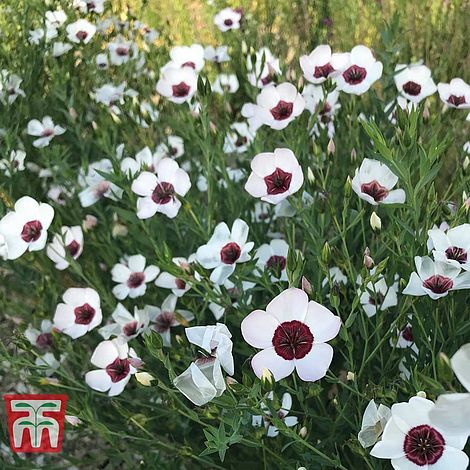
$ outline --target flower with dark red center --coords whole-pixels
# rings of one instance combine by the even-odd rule
[[[33,220],[35,221],[30,221],[25,224],[24,225],[21,233],[21,237],[25,242],[29,243],[37,241],[40,237],[42,232],[43,226],[39,220]]]
[[[196,65],[195,63],[191,61],[188,61],[184,63],[183,62],[182,67],[191,67],[192,69],[196,69]]]
[[[180,82],[180,83],[173,85],[172,86],[173,97],[181,98],[189,95],[190,90],[190,86],[188,85],[184,82]]]
[[[447,292],[452,288],[454,284],[451,278],[441,275],[434,275],[426,279],[423,283],[423,287],[430,290],[436,294],[442,294]]]
[[[107,373],[110,377],[112,382],[115,383],[120,381],[127,377],[130,372],[130,366],[128,358],[122,359],[118,357],[110,364],[106,368]]]
[[[461,264],[465,264],[467,261],[467,253],[465,249],[454,246],[447,248],[445,252],[447,259],[454,260],[460,263]]]
[[[130,55],[129,54],[129,49],[126,47],[117,47],[115,51],[117,55],[122,57]]]
[[[96,311],[92,306],[87,303],[83,304],[83,305],[75,307],[74,311],[75,317],[75,323],[82,325],[89,325],[92,321],[95,315]]]
[[[162,182],[157,185],[153,191],[152,196],[152,200],[157,204],[166,204],[173,200],[175,196],[175,192],[174,187],[171,183],[166,182]]]
[[[51,345],[52,347],[53,338],[51,333],[42,333],[40,334],[39,334],[36,340],[36,345],[41,348],[45,349],[50,347]]]
[[[421,85],[412,81],[409,81],[403,85],[403,91],[409,95],[414,96],[416,96],[420,94],[421,90]]]
[[[412,342],[414,341],[414,338],[411,326],[407,326],[402,330],[401,334],[403,338],[407,341]]]
[[[224,25],[228,26],[232,26],[233,25],[233,21],[230,19],[225,19],[224,21]]]
[[[182,290],[186,288],[186,282],[183,280],[179,278],[176,278],[175,281],[176,288]]]
[[[85,40],[87,38],[88,34],[88,32],[84,31],[79,31],[76,33],[76,37],[81,41]]]
[[[286,265],[286,259],[284,256],[272,255],[268,260],[266,264],[267,268],[276,271],[282,271],[285,269]]]
[[[221,261],[225,264],[234,264],[239,258],[241,254],[241,248],[236,242],[230,242],[224,245],[220,251],[220,255]]]
[[[364,68],[357,65],[352,65],[343,72],[343,77],[346,82],[351,85],[355,85],[359,84],[364,81],[367,75],[367,70]]]
[[[315,66],[314,73],[315,74],[313,74],[315,78],[328,78],[328,77],[331,73],[335,71],[335,70],[330,63],[320,66]]]
[[[409,430],[405,437],[403,449],[408,460],[419,466],[433,465],[440,459],[444,451],[445,441],[441,433],[434,428],[428,425],[419,425]]]
[[[70,256],[75,257],[80,249],[80,245],[77,241],[73,240],[72,242],[68,244],[66,248],[70,255]]]
[[[168,331],[170,327],[174,326],[175,322],[175,314],[174,312],[162,311],[161,314],[156,317],[155,322],[155,328],[157,332],[162,333]]]
[[[287,119],[290,117],[293,111],[293,102],[287,102],[283,100],[280,100],[277,105],[273,108],[269,109],[274,119],[280,121]]]
[[[136,335],[137,331],[138,323],[137,321],[133,321],[124,325],[123,330],[124,335],[128,337],[130,337]]]
[[[145,276],[144,272],[133,272],[129,277],[127,283],[128,287],[132,289],[136,289],[137,288],[143,284],[145,280]]]
[[[272,74],[268,74],[268,75],[260,79],[262,83],[264,87],[265,86],[274,81],[274,75]]]
[[[297,359],[301,359],[307,355],[310,351],[312,349],[314,338],[308,326],[300,321],[294,320],[288,322],[284,322],[279,325],[275,331],[272,340],[273,345],[275,350],[278,355],[287,360]]]
[[[236,139],[235,146],[237,147],[241,147],[247,144],[248,140],[247,137],[238,136],[237,141]]]
[[[376,181],[375,180],[368,183],[363,183],[361,186],[361,191],[371,197],[377,202],[383,201],[389,194],[389,190]]]
[[[457,107],[461,105],[466,103],[465,96],[461,96],[451,95],[447,100],[448,103],[452,105]]]
[[[276,170],[271,174],[263,178],[266,184],[268,194],[273,195],[280,194],[286,192],[289,188],[291,183],[292,177],[292,173],[284,172],[281,168],[276,168]]]

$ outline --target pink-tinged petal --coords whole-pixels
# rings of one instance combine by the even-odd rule
[[[241,327],[242,336],[247,343],[256,348],[264,349],[273,347],[272,340],[275,331],[279,324],[272,315],[267,314],[264,310],[255,310],[242,320]]]
[[[101,341],[95,349],[91,358],[90,362],[97,367],[104,369],[115,360],[118,356],[118,351],[115,345],[112,341]]]
[[[85,378],[87,385],[93,389],[102,392],[108,391],[111,386],[112,382],[111,377],[107,374],[105,370],[94,370],[86,373]]]
[[[308,295],[303,290],[296,288],[289,288],[276,297],[267,305],[266,310],[267,313],[274,316],[280,323],[295,320],[304,321],[308,307]]]
[[[146,291],[147,287],[147,286],[144,282],[143,284],[136,288],[134,288],[128,289],[129,293],[128,292],[129,298],[133,299],[144,295]]]
[[[40,203],[38,209],[37,216],[38,216],[41,222],[44,231],[48,229],[54,217],[54,210],[50,205],[45,203]]]
[[[87,333],[89,329],[89,325],[84,325],[76,324],[74,323],[73,325],[63,330],[65,331],[62,331],[73,339],[79,338]]]
[[[153,201],[151,197],[144,197],[137,200],[137,217],[140,219],[146,219],[152,217],[157,213],[158,205]]]
[[[178,169],[175,174],[175,178],[173,182],[173,185],[175,189],[176,193],[183,197],[184,197],[189,190],[191,186],[191,184],[189,176],[183,169]]]
[[[127,282],[131,273],[130,269],[126,266],[122,264],[117,264],[111,269],[112,280],[115,282],[123,283]]]
[[[268,348],[257,353],[252,359],[251,364],[256,377],[261,378],[264,369],[268,369],[272,374],[275,380],[278,381],[290,375],[294,369],[294,361],[285,360],[277,354],[273,348]]]
[[[220,252],[215,250],[213,245],[208,244],[202,246],[198,248],[196,255],[197,260],[204,268],[209,269],[215,268],[217,266],[221,263]]]
[[[166,272],[162,272],[155,281],[156,286],[168,289],[174,289],[177,287],[176,284],[176,280],[177,278],[173,275],[169,273]]]
[[[464,470],[468,468],[469,463],[469,459],[467,455],[462,451],[446,445],[444,451],[442,455],[434,464],[429,466],[429,470]]]
[[[306,356],[301,359],[295,359],[295,366],[297,373],[302,380],[307,381],[315,381],[320,379],[325,376],[333,357],[333,348],[328,344],[324,343],[316,344],[314,343],[312,348]]]
[[[341,321],[340,317],[335,315],[325,307],[314,301],[310,301],[308,305],[308,310],[304,321],[309,327],[314,337],[314,343],[322,343],[332,340],[338,333],[341,326]]]
[[[154,173],[147,172],[143,172],[133,181],[131,188],[133,192],[140,196],[151,196],[151,195],[157,184],[157,178]]]

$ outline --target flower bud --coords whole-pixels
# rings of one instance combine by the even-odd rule
[[[426,392],[424,391],[418,391],[416,395],[418,397],[422,398],[426,398],[427,396]]]
[[[274,385],[274,378],[270,370],[266,368],[263,368],[262,375],[261,374],[262,389],[267,392],[272,390]]]
[[[308,180],[312,185],[315,181],[315,177],[311,168],[309,167],[308,166],[307,173],[307,178]]]
[[[350,198],[352,190],[352,181],[350,177],[348,176],[345,183],[344,188],[344,194],[346,198]]]
[[[368,247],[366,247],[366,248],[364,251],[363,263],[367,270],[368,269],[369,270],[373,268],[375,264],[375,263],[371,256],[370,255],[370,251]]]
[[[152,375],[146,372],[137,372],[135,375],[136,380],[142,385],[145,386],[151,386],[151,381],[156,379],[152,376]]]
[[[430,115],[429,106],[426,104],[425,104],[423,112],[423,119],[427,121],[429,119]]]
[[[313,290],[312,289],[311,283],[309,281],[305,276],[302,276],[301,283],[302,290],[308,294],[311,295]]]
[[[303,438],[305,438],[307,434],[307,429],[304,425],[300,430],[299,432],[299,436]]]
[[[352,163],[353,162],[355,162],[357,158],[357,153],[354,147],[353,147],[351,151],[351,155],[350,155]]]
[[[381,220],[377,214],[375,213],[377,212],[372,212],[370,219],[370,224],[371,226],[374,231],[381,230],[382,224],[381,225]]]
[[[437,370],[439,379],[444,382],[451,382],[453,377],[453,372],[452,368],[451,363],[448,356],[445,353],[441,352],[438,355]]]
[[[85,217],[85,218],[82,223],[83,230],[86,231],[93,230],[96,226],[98,222],[98,220],[95,216],[88,214]]]
[[[327,147],[327,151],[328,155],[331,155],[335,153],[335,145],[333,139],[330,139],[328,144]]]
[[[65,420],[70,424],[73,426],[77,426],[83,422],[77,417],[72,415],[65,415]]]
[[[350,371],[348,371],[346,377],[347,381],[355,381],[355,373]]]
[[[331,251],[331,249],[328,243],[329,242],[325,242],[324,247],[323,245],[321,256],[321,260],[326,264],[327,264],[330,257]]]
[[[468,156],[466,156],[463,162],[463,170],[466,171],[470,164],[470,160]]]

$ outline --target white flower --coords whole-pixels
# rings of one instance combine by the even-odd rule
[[[61,362],[65,361],[66,355],[61,355],[59,360],[57,360],[52,352],[48,352],[42,356],[36,357],[35,362],[36,366],[44,368],[44,372],[47,377],[49,377],[54,374],[56,370],[60,367]]]
[[[11,177],[15,173],[19,171],[23,171],[25,168],[24,161],[27,154],[22,150],[11,150],[9,159],[4,159],[0,160],[0,171],[3,171],[7,177]]]
[[[254,140],[255,136],[255,132],[253,132],[245,122],[234,122],[231,126],[225,137],[223,149],[224,153],[230,153],[234,152],[238,153],[242,153],[246,152],[248,148]]]
[[[137,201],[137,215],[140,219],[144,219],[152,217],[158,212],[165,214],[168,218],[174,218],[178,213],[181,206],[181,201],[175,196],[178,195],[184,197],[191,187],[191,183],[188,174],[182,169],[181,169],[176,161],[170,158],[164,158],[158,163],[156,174],[145,171],[140,174],[134,181],[131,188],[133,192],[140,196]]]
[[[2,71],[0,75],[0,97],[3,102],[7,101],[10,105],[15,102],[18,96],[25,97],[25,93],[20,87],[23,80],[19,76],[15,74],[11,74],[6,71]]]
[[[255,64],[253,69],[252,59],[250,55],[247,58],[247,62],[248,80],[253,87],[263,88],[272,84],[276,75],[280,75],[281,71],[278,58],[274,57],[268,48],[261,48],[256,53]]]
[[[55,28],[59,28],[65,23],[67,19],[67,15],[66,14],[62,9],[59,9],[55,11],[46,11],[45,16],[45,23],[48,28],[50,27]]]
[[[218,224],[215,229],[213,234],[208,243],[198,248],[196,255],[197,260],[205,269],[213,269],[210,278],[211,281],[218,284],[223,284],[234,271],[237,263],[241,263],[251,260],[249,252],[254,246],[254,242],[247,242],[249,227],[242,219],[236,219],[233,224],[231,231],[224,222]]]
[[[391,416],[391,412],[389,408],[381,404],[380,403],[378,408],[374,400],[371,399],[365,410],[363,415],[361,429],[358,435],[358,439],[362,447],[366,448],[375,444],[380,437],[386,424]]]
[[[324,82],[331,77],[338,73],[332,65],[332,58],[333,56],[335,61],[337,56],[341,56],[341,54],[332,54],[330,45],[319,45],[308,55],[301,56],[299,61],[305,78],[313,84],[317,85]]]
[[[233,343],[231,339],[232,335],[228,329],[224,324],[218,323],[216,325],[191,327],[185,329],[185,333],[190,343],[197,345],[212,356],[215,357],[225,371],[230,375],[234,375],[234,362],[232,354]]]
[[[87,173],[85,173],[83,169],[80,169],[78,180],[79,185],[84,188],[79,194],[79,197],[82,207],[89,207],[104,197],[114,200],[120,199],[122,196],[123,190],[107,180],[98,172],[109,173],[113,173],[113,167],[112,162],[108,159],[103,159],[89,165]]]
[[[461,270],[459,266],[440,261],[433,261],[428,257],[421,257],[417,256],[415,259],[416,271],[411,274],[408,284],[402,293],[406,295],[421,296],[428,295],[434,300],[438,299],[447,295],[449,291],[455,290],[470,289],[470,271],[466,271],[460,275]]]
[[[182,297],[187,291],[191,289],[191,284],[185,280],[174,275],[168,272],[161,272],[155,281],[155,285],[159,287],[172,290],[172,293],[178,297]],[[172,261],[186,277],[190,274],[191,269],[190,264],[195,261],[195,254],[188,257],[188,259],[180,257],[173,258]],[[197,281],[201,277],[196,272],[194,276]]]
[[[160,158],[165,157],[170,157],[176,159],[184,155],[185,150],[184,146],[184,142],[183,138],[173,135],[167,136],[167,143],[163,143],[159,144],[155,152]]]
[[[283,83],[277,86],[270,86],[263,89],[258,96],[256,105],[250,104],[245,104],[242,109],[242,115],[247,118],[249,124],[252,129],[256,130],[263,124],[277,130],[283,129],[298,116],[301,114],[305,106],[305,102],[293,84],[287,83]]]
[[[448,83],[439,83],[437,86],[440,98],[447,106],[462,109],[466,109],[470,108],[470,86],[464,81],[460,78],[454,78]]]
[[[63,270],[69,267],[69,263],[66,257],[70,257],[75,260],[79,258],[83,251],[83,233],[80,226],[67,227],[62,225],[60,234],[55,234],[52,243],[49,244],[46,251],[47,256],[55,263],[56,269]]]
[[[424,65],[418,63],[408,65],[398,64],[395,69],[396,74],[394,75],[395,84],[399,92],[407,99],[412,102],[417,103],[436,92],[437,88],[431,76],[431,70]]]
[[[97,53],[96,59],[95,59],[97,67],[100,69],[107,69],[109,65],[109,61],[108,56],[106,53],[99,53],[98,55]]]
[[[229,305],[221,305],[213,301],[209,303],[208,307],[217,321],[226,313],[227,308],[237,309],[239,305],[239,300],[243,297],[245,292],[253,288],[257,284],[247,281],[243,281],[237,286],[228,278],[223,284],[229,298]],[[213,289],[214,294],[218,296],[223,296],[222,289],[222,285],[216,284]],[[248,305],[251,303],[252,296],[250,294],[244,303]]]
[[[462,451],[468,436],[449,434],[446,429],[435,424],[429,415],[435,406],[430,400],[418,397],[412,397],[408,403],[395,403],[391,409],[391,417],[385,427],[381,441],[377,443],[371,451],[372,456],[384,459],[391,459],[392,466],[396,470],[444,469],[463,470],[467,468],[469,461],[468,457]]]
[[[437,400],[436,405],[430,413],[430,417],[436,424],[449,429],[449,431],[455,434],[469,436],[470,432],[470,343],[460,348],[451,359],[451,365],[454,372],[462,385],[469,393],[456,393],[440,395]]]
[[[130,41],[126,41],[124,38],[120,37],[111,42],[108,44],[108,48],[110,59],[111,64],[118,66],[127,63],[131,57],[131,52],[135,58],[136,57],[137,51],[136,45]]]
[[[356,169],[355,175],[352,181],[352,188],[360,198],[368,202],[373,205],[377,205],[380,203],[385,204],[404,203],[406,199],[406,195],[403,189],[391,190],[398,183],[398,177],[384,164],[376,160],[365,158],[362,163],[359,169]]]
[[[152,324],[152,328],[162,336],[164,346],[171,347],[171,337],[170,328],[182,325],[187,325],[190,321],[194,319],[194,315],[189,311],[176,308],[178,298],[175,294],[170,294],[164,300],[160,308],[152,306],[147,306]]]
[[[29,121],[27,128],[27,132],[29,135],[41,137],[33,142],[33,146],[39,148],[47,147],[55,135],[62,135],[65,131],[65,129],[58,125],[55,125],[50,116],[45,116],[42,120],[42,122],[36,119]]]
[[[94,289],[88,288],[68,288],[62,296],[64,302],[57,305],[53,321],[55,328],[75,339],[82,336],[100,324],[102,320],[102,314],[99,295]]]
[[[273,204],[277,204],[299,190],[303,184],[304,180],[302,169],[292,151],[285,148],[276,148],[273,153],[262,153],[255,156],[251,162],[251,167],[252,171],[245,185],[245,190],[254,197],[258,197],[262,200]]]
[[[146,260],[144,256],[140,255],[132,255],[127,260],[127,264],[119,263],[113,266],[111,273],[113,281],[119,283],[113,289],[113,293],[118,300],[122,300],[129,296],[131,299],[141,296],[145,294],[147,285],[146,284],[152,281],[156,278],[160,271],[158,267],[151,265],[146,267]]]
[[[390,346],[402,349],[411,348],[414,352],[418,353],[418,349],[414,341],[412,326],[410,323],[407,323],[405,327],[401,330],[397,329],[397,338],[390,338]]]
[[[95,90],[95,100],[97,103],[101,103],[109,107],[111,112],[115,114],[120,114],[120,108],[116,105],[120,104],[121,105],[125,103],[124,98],[127,96],[133,97],[137,96],[137,92],[135,90],[129,89],[126,90],[126,83],[124,82],[119,85],[115,86],[111,84],[106,84],[99,88]]]
[[[388,286],[383,275],[381,273],[376,282],[369,281],[365,287],[363,292],[359,291],[360,297],[360,302],[367,316],[372,317],[379,311],[383,311],[398,304],[397,294],[398,290],[398,282],[396,281],[390,286]],[[375,275],[375,268],[370,271],[371,276]],[[362,283],[360,276],[358,276],[358,284]]]
[[[4,260],[8,259],[8,244],[7,246],[6,240],[3,234],[1,232],[0,235],[0,258]]]
[[[435,260],[445,262],[461,268],[470,272],[470,224],[466,223],[450,229],[446,231],[439,228],[435,228],[427,231],[434,248],[433,255]]]
[[[79,8],[80,12],[85,13],[94,12],[100,14],[104,12],[104,4],[105,0],[73,0],[73,5],[75,8]]]
[[[218,74],[212,86],[212,90],[216,93],[222,95],[225,93],[235,93],[239,87],[239,83],[236,74]]]
[[[219,46],[215,48],[212,46],[207,46],[204,51],[204,58],[209,61],[219,63],[226,62],[232,60],[228,52],[228,46]]]
[[[336,112],[342,106],[338,103],[339,93],[336,89],[325,96],[323,87],[317,85],[307,84],[304,88],[302,94],[306,104],[305,108],[312,114],[316,113],[318,111],[318,118],[321,123],[324,124],[332,118]],[[322,108],[318,110],[320,104]]]
[[[65,54],[72,49],[73,46],[71,44],[62,42],[54,42],[53,46],[52,55],[54,57],[59,57]]]
[[[79,43],[83,42],[85,44],[89,43],[91,39],[92,39],[96,32],[96,26],[84,19],[80,19],[75,22],[68,25],[66,29],[68,40],[74,43]]]
[[[146,306],[142,309],[134,308],[134,316],[119,302],[111,316],[114,322],[106,325],[100,328],[99,332],[104,339],[108,339],[112,336],[118,336],[124,340],[128,341],[149,330],[149,324],[150,320],[149,315],[149,309],[153,307]]]
[[[28,40],[30,44],[38,45],[39,44],[41,39],[45,36],[45,30],[41,28],[37,28],[39,29],[29,31],[29,36]]]
[[[156,154],[152,154],[151,150],[147,147],[145,147],[136,154],[135,158],[127,157],[122,159],[120,167],[121,167],[121,170],[129,176],[134,176],[138,173],[143,169],[145,169],[151,172],[155,171],[161,158]]]
[[[346,285],[348,281],[348,280],[347,276],[345,276],[339,267],[331,267],[329,270],[329,275],[333,284],[341,284]],[[329,282],[327,277],[323,279],[322,283],[322,287],[324,287],[329,284],[327,283]]]
[[[413,101],[408,101],[404,96],[398,95],[395,101],[392,101],[385,106],[384,111],[387,116],[389,120],[393,125],[397,124],[396,114],[397,106],[401,109],[409,114],[415,109],[417,105]]]
[[[333,356],[333,349],[327,342],[334,338],[338,334],[342,321],[325,307],[313,301],[309,301],[308,295],[300,289],[291,288],[284,291],[276,297],[267,305],[266,310],[255,310],[245,317],[241,324],[242,335],[245,341],[252,346],[262,350],[253,357],[251,363],[254,372],[260,379],[265,368],[273,374],[274,380],[278,381],[288,376],[296,369],[301,380],[308,381],[315,381],[324,377],[331,363]]]
[[[166,64],[161,70],[162,73],[171,68],[176,69],[184,67],[188,67],[199,73],[204,66],[204,48],[199,44],[193,44],[190,46],[175,46],[170,51],[170,57],[171,61]]]
[[[368,91],[372,84],[382,76],[383,66],[381,62],[376,60],[369,48],[363,45],[358,45],[353,48],[350,53],[342,54],[334,54],[331,60],[331,64],[334,70],[341,72],[335,76],[335,80],[338,90],[348,93],[360,95]]]
[[[298,418],[294,416],[287,416],[292,408],[292,397],[289,393],[285,392],[282,397],[281,407],[276,414],[278,418],[282,420],[287,427],[292,427],[298,424]],[[252,416],[252,425],[255,427],[259,427],[263,422],[267,432],[267,437],[275,437],[279,434],[279,430],[272,424],[271,413],[266,405],[262,401],[261,408],[263,410],[264,416]],[[266,395],[266,399],[273,401],[274,395],[272,391]]]
[[[242,14],[238,11],[234,10],[231,8],[227,7],[215,15],[214,20],[214,24],[223,32],[225,32],[234,29],[240,29],[240,22],[242,18]]]
[[[285,240],[279,239],[274,239],[268,244],[264,244],[259,247],[256,252],[255,258],[257,262],[257,267],[262,271],[267,271],[270,275],[271,282],[282,281],[287,281],[286,263],[289,247]]]
[[[47,240],[47,231],[54,217],[54,210],[48,203],[40,203],[28,196],[24,196],[17,201],[14,207],[14,211],[7,213],[0,221],[0,236],[2,234],[7,245],[8,259],[16,259],[22,255],[27,251],[38,251],[43,249]]]
[[[97,346],[90,360],[93,365],[99,368],[99,370],[94,370],[86,373],[85,380],[88,386],[95,390],[102,392],[108,392],[108,396],[115,396],[121,394],[131,377],[131,375],[136,373],[136,370],[130,362],[129,357],[133,358],[136,357],[134,350],[129,348],[127,343],[118,338],[114,338],[116,339],[103,341]]]
[[[24,333],[25,336],[32,345],[44,349],[49,348],[52,344],[52,335],[53,325],[50,320],[42,320],[40,330],[34,328],[30,323]]]
[[[174,103],[179,104],[189,101],[197,91],[197,75],[191,67],[183,67],[178,69],[170,68],[162,72],[156,86],[156,91],[161,95],[167,98]]]

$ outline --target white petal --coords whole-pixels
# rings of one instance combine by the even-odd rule
[[[275,352],[274,348],[268,348],[257,353],[252,359],[251,364],[254,372],[258,378],[261,378],[264,369],[268,369],[272,374],[275,380],[278,381],[290,375],[294,369],[294,361],[289,361],[284,359]]]
[[[310,352],[306,356],[301,359],[295,359],[295,366],[297,373],[302,380],[307,381],[315,381],[320,379],[325,376],[333,357],[333,349],[329,344],[322,343],[318,344],[314,344]]]
[[[279,324],[273,316],[268,314],[262,310],[255,310],[246,317],[243,320],[241,324],[241,330],[244,340],[253,347],[263,349],[272,347],[272,339],[275,331]]]

